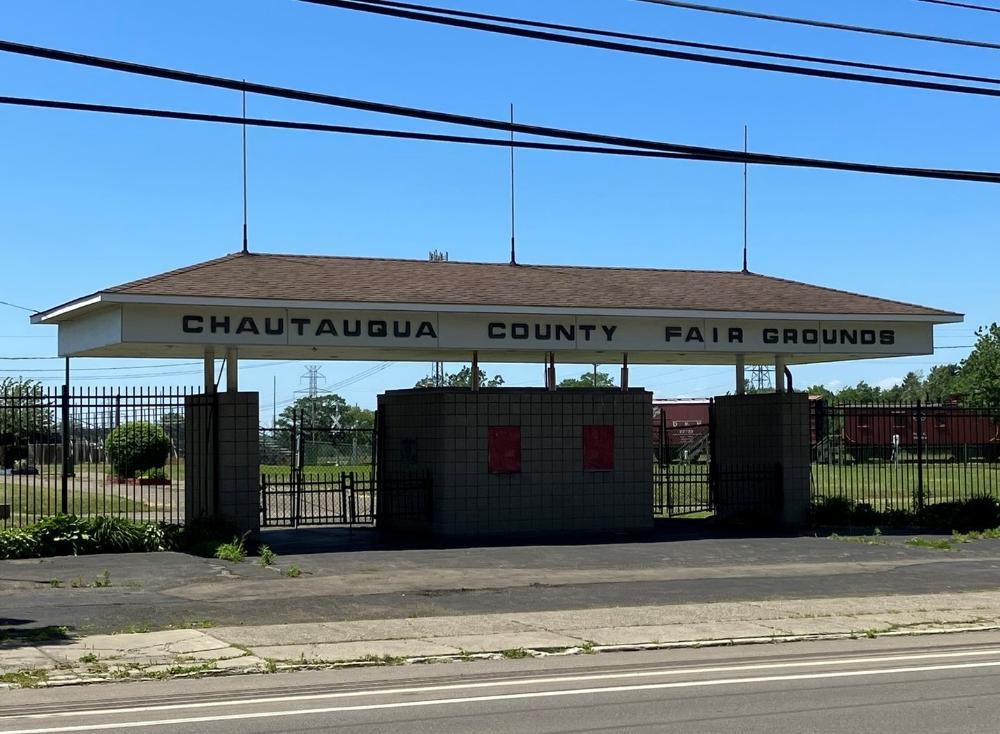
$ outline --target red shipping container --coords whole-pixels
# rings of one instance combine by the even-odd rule
[[[519,426],[494,426],[488,428],[488,467],[489,473],[521,473],[521,430]]]
[[[614,427],[610,425],[584,425],[583,430],[583,466],[585,471],[609,471],[614,469]]]

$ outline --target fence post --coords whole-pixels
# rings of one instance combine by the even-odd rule
[[[922,510],[924,506],[923,459],[924,461],[924,437],[923,414],[922,403],[920,399],[917,399],[916,404],[917,457],[917,462],[918,484],[916,502],[918,510]]]
[[[69,468],[70,435],[69,416],[69,384],[64,382],[61,393],[61,418],[62,452],[61,493],[61,514],[68,514],[69,506],[68,480],[70,475]]]

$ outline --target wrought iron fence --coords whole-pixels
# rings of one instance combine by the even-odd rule
[[[0,390],[0,527],[21,526],[58,512],[80,515],[113,515],[138,520],[183,522],[184,512],[185,397],[196,391],[183,388],[73,388],[20,387]],[[137,423],[151,424],[163,430],[171,444],[163,465],[137,471],[109,460],[106,439],[115,428]]]
[[[711,459],[711,432],[709,423],[672,425],[661,418],[660,422],[654,424],[653,503],[655,516],[670,517],[712,512],[713,508],[710,471]]]
[[[316,427],[307,423],[303,414],[294,411],[289,424],[260,430],[261,488],[261,521],[263,526],[284,526],[342,524],[373,524],[375,519],[376,469],[375,432],[373,428]]]
[[[814,502],[841,495],[877,510],[898,509],[920,509],[927,505],[985,495],[1000,497],[1000,407],[986,408],[917,403],[835,404],[820,402],[814,405],[812,420],[812,491]]]

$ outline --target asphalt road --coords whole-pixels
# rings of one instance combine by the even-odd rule
[[[919,732],[996,732],[1000,713],[1000,634],[975,634],[693,650],[328,671],[279,675],[52,690],[16,691],[0,697],[0,734],[97,731],[202,733],[313,732],[559,732],[649,731],[670,732],[767,732],[771,734],[874,731],[896,734]]]
[[[0,561],[0,631],[64,625],[77,635],[209,624],[220,626],[561,610],[705,602],[758,601],[846,596],[873,596],[995,590],[1000,576],[1000,541],[988,540],[959,545],[952,552],[905,545],[906,536],[880,538],[875,545],[815,537],[674,539],[668,534],[635,541],[461,548],[383,548],[374,543],[371,534],[304,530],[268,533],[265,539],[279,554],[276,565],[265,569],[251,562],[236,564],[173,553],[110,555]],[[110,587],[83,588],[107,570]],[[302,575],[291,579],[282,572],[294,564]]]

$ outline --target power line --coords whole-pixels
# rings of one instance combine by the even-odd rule
[[[33,309],[19,305],[6,301],[0,300],[0,305],[4,305],[13,308],[25,311],[31,313],[38,313],[37,309]]]
[[[351,100],[369,107],[371,111],[463,125],[522,132],[527,134],[594,142],[626,147],[615,148],[546,143],[519,140],[514,143],[515,147],[550,150],[659,158],[668,158],[792,167],[800,167],[925,178],[1000,183],[1000,172],[906,167],[744,152],[737,150],[693,146],[508,122],[358,100]],[[512,144],[507,140],[311,123],[230,116],[15,97],[0,97],[0,104],[161,118],[355,134],[383,137],[508,147]],[[307,96],[328,97],[316,93],[285,90]],[[341,103],[319,101],[337,106]]]
[[[901,38],[946,44],[1000,50],[1000,44],[990,42],[932,35],[862,26],[779,15],[687,2],[680,0],[637,0],[642,2],[691,10],[785,23],[872,35]]]
[[[1000,7],[980,5],[976,4],[961,2],[954,0],[918,0],[916,1],[926,3],[952,7],[957,8],[991,12],[996,13],[1000,13]]]
[[[594,48],[717,65],[814,77],[909,88],[988,96],[1000,96],[1000,90],[982,87],[860,73],[718,56],[637,45],[510,26],[407,10],[374,3],[369,0],[301,0],[308,3],[340,8],[499,34]]]
[[[433,133],[259,118],[245,118],[233,116],[159,109],[85,103],[56,100],[0,96],[0,104],[62,110],[91,112],[132,116],[202,122],[345,134],[424,141],[482,145],[507,148],[512,144],[509,140]],[[724,161],[720,156],[706,154],[698,156],[691,154],[612,147],[587,146],[529,141],[516,141],[514,147],[564,152],[572,152],[660,158]]]
[[[519,18],[388,0],[357,0],[364,4],[418,11],[453,17],[483,20],[511,24],[533,28],[539,28],[600,36],[611,38],[738,54],[862,69],[993,84],[1000,84],[999,78],[856,61],[700,42],[578,26]],[[314,4],[331,5],[323,0],[304,0]]]

